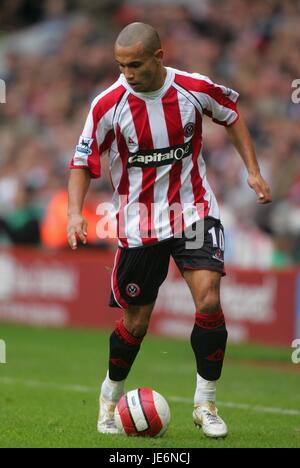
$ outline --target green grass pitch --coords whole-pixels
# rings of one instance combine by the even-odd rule
[[[300,447],[300,365],[291,364],[291,349],[238,345],[229,345],[217,395],[220,414],[228,424],[230,433],[225,440],[208,440],[193,424],[191,419],[195,379],[194,359],[189,342],[147,336],[127,382],[127,390],[143,386],[152,387],[167,398],[171,411],[171,423],[165,435],[157,439],[99,435],[96,430],[99,386],[106,372],[109,332],[99,331],[38,329],[0,324],[0,338],[7,343],[7,364],[0,364],[0,447],[72,447],[143,448],[270,447]]]

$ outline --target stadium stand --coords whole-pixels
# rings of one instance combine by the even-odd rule
[[[167,65],[202,73],[241,92],[240,107],[245,116],[255,142],[257,153],[265,176],[272,188],[274,202],[270,205],[257,208],[254,195],[247,187],[245,172],[239,158],[226,136],[224,129],[205,121],[205,155],[210,183],[219,200],[227,235],[226,259],[228,264],[242,267],[283,268],[300,262],[300,187],[299,130],[300,104],[292,102],[292,82],[299,77],[300,10],[298,2],[271,0],[267,2],[234,0],[219,2],[214,0],[196,1],[104,1],[100,2],[59,0],[40,2],[32,0],[20,0],[16,2],[3,1],[0,14],[0,76],[7,84],[6,104],[1,104],[0,125],[0,236],[2,243],[45,243],[49,248],[49,234],[40,236],[40,228],[44,233],[51,201],[66,188],[69,162],[81,131],[89,104],[96,95],[116,78],[118,70],[113,60],[112,45],[119,30],[126,24],[135,20],[149,22],[159,30],[164,44]],[[93,182],[96,192],[107,196],[109,177],[106,159],[103,163],[103,179]],[[23,235],[11,234],[17,226],[24,226]],[[26,221],[34,225],[26,231]]]

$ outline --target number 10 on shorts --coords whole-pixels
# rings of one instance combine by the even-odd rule
[[[217,233],[215,227],[214,227],[207,231],[211,234],[213,242],[213,247],[216,248],[220,248],[224,253],[225,244],[224,235],[222,229],[219,229],[219,236],[217,236]]]

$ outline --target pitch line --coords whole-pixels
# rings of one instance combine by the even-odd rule
[[[286,409],[275,407],[270,407],[257,405],[253,405],[241,403],[225,402],[217,400],[217,406],[231,408],[236,409],[249,410],[257,412],[278,414],[292,416],[300,416],[300,411],[295,409]],[[167,399],[174,402],[193,404],[191,400],[187,398],[177,397],[172,397],[172,396]]]
[[[22,385],[27,387],[40,388],[50,388],[63,391],[82,393],[91,393],[96,394],[98,390],[93,387],[72,384],[66,384],[64,385],[55,383],[32,380],[25,380],[8,377],[0,377],[0,384],[7,385]],[[226,408],[230,408],[257,412],[262,413],[269,413],[290,416],[300,416],[300,410],[294,409],[286,409],[282,408],[257,405],[252,405],[243,403],[239,403],[218,401],[218,406]],[[173,396],[166,396],[166,399],[171,402],[184,404],[193,405],[193,400],[188,398]]]

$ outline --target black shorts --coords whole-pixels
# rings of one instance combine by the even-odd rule
[[[210,270],[220,272],[224,277],[224,230],[220,220],[207,216],[204,221],[204,226],[201,247],[197,247],[200,243],[192,245],[196,238],[189,234],[179,238],[171,238],[152,245],[133,248],[119,248],[116,254],[115,263],[112,275],[112,291],[109,306],[127,308],[130,305],[146,305],[155,302],[160,287],[167,276],[171,255],[182,275],[185,270]],[[191,229],[195,230],[195,223]]]

